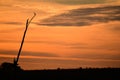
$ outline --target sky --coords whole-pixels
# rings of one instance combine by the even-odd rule
[[[25,24],[27,19],[32,17],[34,12],[38,15],[34,18],[28,29],[20,58],[18,64],[24,69],[48,69],[63,68],[96,67],[120,67],[120,12],[120,1],[118,0],[0,0],[0,64],[4,62],[12,62],[13,60],[16,56],[18,52],[22,38],[25,27]]]

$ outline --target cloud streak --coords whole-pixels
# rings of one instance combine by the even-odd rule
[[[39,52],[26,51],[22,51],[21,55],[26,56],[37,56],[41,57],[39,56],[44,57],[59,57],[56,55],[51,53]],[[1,52],[0,56],[1,55],[3,54],[6,55],[17,55],[18,51],[14,50],[0,50],[0,54]]]
[[[74,49],[79,48],[87,48],[84,46],[87,46],[87,44],[81,43],[73,43],[75,42],[72,43],[59,41],[45,41],[33,40],[29,41],[31,40],[26,40],[25,43],[29,43],[40,44],[38,43],[43,44],[47,44],[60,45],[65,46],[69,48],[74,48],[72,49],[76,48]],[[12,40],[0,40],[0,43],[20,43],[22,41]]]
[[[120,21],[120,6],[107,6],[103,7],[89,8],[80,9],[77,9],[71,10],[67,13],[65,13],[58,15],[50,17],[51,18],[43,19],[42,21],[38,22],[37,22],[34,24],[40,25],[55,26],[86,26],[93,25],[97,23],[104,23],[112,21]]]
[[[109,56],[107,55],[105,55],[101,53],[92,53],[82,54],[78,53],[78,54],[73,55],[70,57],[78,58],[91,59],[95,59],[93,60],[100,59],[113,60],[119,60],[120,62],[120,54],[109,54]],[[87,55],[87,56],[86,57],[86,55]]]
[[[13,25],[22,25],[24,23],[18,22],[17,22],[5,21],[4,22],[2,21],[1,20],[0,24],[4,24]]]
[[[100,4],[112,2],[115,0],[89,0],[91,1],[87,0],[44,0],[44,2],[53,2],[61,4],[71,5],[75,5],[86,4]],[[27,0],[25,1],[34,2],[32,1],[37,2],[42,2],[42,0]],[[24,0],[22,0],[22,1],[23,1]]]

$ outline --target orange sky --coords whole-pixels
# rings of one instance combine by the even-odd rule
[[[104,0],[107,1],[103,3],[101,2],[96,2],[92,0],[91,3],[86,2],[86,4],[81,4],[82,0],[81,0],[80,4],[70,2],[71,0],[67,3],[63,1],[64,2],[59,2],[59,0],[53,0],[53,2],[49,2],[48,0],[43,1],[41,0],[32,0],[28,1],[26,0],[24,1],[10,0],[6,1],[2,0],[0,2],[0,58],[0,63],[7,61],[11,62],[13,58],[17,55],[25,26],[25,22],[27,18],[30,18],[33,14],[35,11],[37,15],[34,20],[32,24],[30,24],[22,51],[23,51],[21,55],[19,64],[25,69],[35,69],[56,68],[60,67],[63,68],[88,67],[120,67],[120,26],[119,28],[120,23],[119,19],[116,18],[116,16],[120,17],[119,13],[119,9],[118,11],[113,8],[109,10],[98,12],[98,11],[102,9],[98,7],[104,7],[102,8],[103,10],[105,6],[119,6],[119,0],[114,1],[110,0]],[[81,12],[79,13],[75,12],[75,10],[79,10]],[[115,16],[113,16],[112,12],[113,12],[116,11]],[[114,20],[107,17],[112,17],[110,16],[114,17]],[[89,11],[88,7],[93,9]],[[84,9],[83,12],[79,9]],[[26,66],[31,64],[31,67]],[[85,24],[80,23],[83,21]],[[97,12],[97,7],[99,9]],[[93,10],[96,10],[96,12],[94,11],[93,13]],[[106,22],[102,20],[107,20]],[[75,0],[76,3],[77,0]],[[38,65],[40,66],[35,66]]]

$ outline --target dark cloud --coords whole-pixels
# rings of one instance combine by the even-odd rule
[[[72,45],[68,46],[68,48],[75,49],[88,49],[101,50],[105,50],[114,51],[118,51],[119,52],[120,51],[120,47],[119,43],[113,43],[115,44],[110,44],[104,45],[106,44],[102,45],[102,44],[98,46],[94,46],[84,45],[86,44],[82,45],[80,44],[76,45]]]
[[[91,1],[87,0],[44,0],[44,2],[53,2],[61,4],[70,5],[74,5],[87,4],[101,4],[99,3],[103,4],[101,3],[111,2],[107,0],[89,0]],[[26,0],[24,1],[34,2],[32,1],[37,2],[41,2],[43,0]],[[20,0],[23,1],[25,0]]]
[[[88,4],[102,4],[111,2],[115,2],[115,0],[45,0],[43,1],[47,1],[51,2],[49,1],[58,3],[62,4],[71,5],[75,5]]]
[[[71,10],[67,13],[64,13],[59,15],[53,16],[49,18],[43,20],[39,22],[37,22],[34,24],[40,25],[55,26],[85,26],[92,25],[96,23],[105,23],[111,21],[120,21],[120,6],[107,6],[103,7],[89,8],[77,9]]]
[[[113,60],[120,60],[120,54],[109,54],[109,56],[104,54],[96,53],[90,53],[92,54],[88,53],[90,54],[84,55],[78,54],[71,57],[79,58],[90,59],[100,59]]]
[[[1,20],[0,24],[4,24],[13,25],[22,25],[24,23],[19,22],[15,22],[7,21],[9,22],[5,21],[4,22],[2,21]]]
[[[21,55],[28,56],[36,56],[49,57],[57,57],[57,55],[51,53],[39,52],[26,51],[22,51],[21,54]],[[12,50],[0,50],[0,53],[6,55],[17,55],[18,51]]]

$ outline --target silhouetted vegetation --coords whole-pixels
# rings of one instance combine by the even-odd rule
[[[120,68],[86,68],[70,69],[59,69],[61,68],[56,69],[40,70],[24,70],[22,69],[18,66],[14,66],[14,64],[10,63],[3,63],[0,67],[0,80],[120,80]]]

